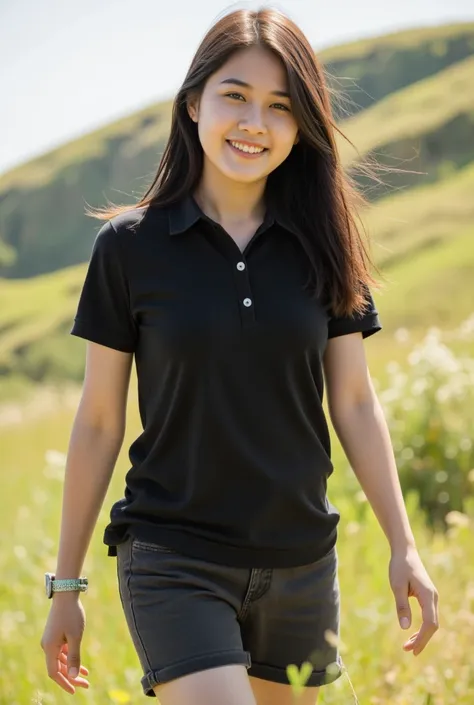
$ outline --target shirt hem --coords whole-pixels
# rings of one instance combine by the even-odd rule
[[[315,540],[310,546],[283,549],[269,548],[238,547],[222,543],[213,542],[180,530],[154,526],[130,526],[123,538],[113,540],[105,531],[104,542],[108,547],[108,556],[117,556],[116,545],[121,543],[129,537],[162,545],[188,556],[231,567],[254,568],[290,568],[309,564],[321,559],[336,545],[338,533],[335,526],[329,535]]]

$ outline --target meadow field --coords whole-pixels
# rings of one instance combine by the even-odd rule
[[[338,543],[342,618],[340,647],[346,670],[342,678],[323,689],[322,704],[413,705],[471,705],[474,701],[474,658],[472,648],[474,621],[474,504],[470,498],[464,512],[453,511],[448,514],[448,531],[431,532],[420,509],[416,493],[408,492],[406,502],[422,558],[440,594],[440,628],[423,653],[416,657],[402,650],[402,644],[421,625],[421,611],[412,598],[413,627],[406,633],[400,629],[388,578],[389,546],[338,443],[334,437],[334,472],[329,481],[329,497],[342,514]],[[70,394],[67,403],[42,415],[21,416],[0,428],[0,442],[3,470],[3,540],[0,550],[0,567],[3,577],[0,593],[0,635],[2,666],[0,673],[0,705],[63,704],[71,698],[48,678],[40,641],[50,605],[43,592],[43,573],[54,569],[56,561],[65,458],[77,400]],[[134,380],[132,379],[126,437],[84,566],[84,573],[90,577],[90,590],[82,599],[88,621],[82,645],[82,662],[89,670],[90,689],[77,689],[75,700],[93,705],[143,703],[140,681],[141,671],[126,626],[117,589],[115,558],[108,558],[101,537],[112,501],[121,496],[128,464],[128,445],[139,431]],[[390,364],[383,369],[367,341],[367,355],[381,399],[391,390],[380,381],[390,379]],[[455,330],[448,338],[470,354],[474,340],[474,320],[468,320],[457,336]],[[388,336],[399,360],[408,359],[413,345],[409,333]],[[470,481],[474,484],[474,471],[470,472]]]

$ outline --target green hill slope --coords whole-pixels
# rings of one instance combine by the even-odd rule
[[[402,325],[416,332],[427,325],[457,326],[474,310],[474,249],[472,245],[474,234],[474,164],[455,175],[441,182],[398,193],[380,201],[365,214],[364,222],[371,236],[375,258],[388,279],[389,286],[380,296],[386,342],[392,338],[388,335]],[[69,333],[87,266],[83,264],[26,280],[0,280],[0,376],[17,375],[37,381],[83,378],[84,345]]]
[[[350,103],[342,106],[352,114],[369,107],[391,93],[431,76],[460,61],[474,53],[474,23],[460,23],[456,24],[419,28],[396,32],[378,37],[364,39],[327,49],[320,54],[330,75],[334,77],[331,83],[337,88],[341,88],[346,92]],[[341,110],[339,115],[340,119],[345,115]]]
[[[415,252],[422,252],[468,228],[474,223],[474,162],[467,167],[437,183],[400,191],[378,202],[375,207],[369,208],[364,217],[364,223],[370,235],[376,260],[384,269],[391,267],[404,260],[411,259]],[[474,291],[471,303],[474,308]]]
[[[84,215],[85,204],[94,206],[103,205],[106,197],[114,201],[133,202],[138,195],[144,191],[157,167],[169,129],[171,103],[163,103],[126,118],[73,142],[4,175],[0,180],[0,241],[3,245],[3,259],[0,245],[0,276],[25,277],[53,271],[88,259],[95,234],[95,223]]]
[[[84,216],[84,205],[102,206],[107,198],[115,202],[133,202],[146,189],[157,167],[169,127],[171,102],[156,104],[61,147],[5,174],[0,179],[0,276],[22,278],[52,271],[87,260],[95,233],[95,224]],[[461,61],[474,52],[474,23],[443,27],[420,29],[388,35],[321,52],[321,57],[331,72],[354,76],[361,88],[372,96],[371,103],[400,89],[400,102],[407,86],[424,78],[432,76],[448,66]],[[348,136],[365,149],[377,148],[381,141],[391,151],[390,131],[372,145],[365,145],[366,129],[348,121]],[[442,153],[450,153],[455,149],[446,146],[454,134],[446,120],[428,134]],[[413,156],[412,142],[406,147],[394,126],[394,133],[399,141],[394,147],[395,156]],[[431,173],[438,177],[445,165],[436,163]],[[452,121],[463,120],[466,113],[452,113]],[[415,166],[411,163],[404,167],[421,170]],[[421,177],[415,177],[415,183],[421,183]],[[391,122],[384,116],[384,123]]]
[[[386,335],[371,343],[369,355],[376,369],[394,353],[391,332],[404,325],[417,337],[428,325],[455,327],[474,310],[474,250],[472,246],[474,212],[474,23],[400,33],[324,51],[328,65],[343,67],[352,61],[354,71],[368,70],[357,78],[361,85],[368,75],[384,75],[378,62],[386,54],[388,67],[394,61],[405,77],[403,83],[388,71],[386,85],[392,88],[377,103],[341,123],[343,129],[362,155],[375,155],[379,161],[404,168],[427,172],[426,176],[404,174],[383,179],[393,187],[388,195],[382,191],[368,195],[378,198],[362,216],[373,243],[374,256],[389,281],[387,290],[378,295]],[[131,203],[143,192],[156,169],[168,133],[171,102],[155,105],[73,142],[4,175],[0,180],[0,277],[0,308],[0,399],[8,397],[15,384],[82,379],[84,367],[84,343],[69,335],[92,244],[100,223],[84,216],[84,205],[104,205],[106,196],[116,202]],[[352,169],[359,157],[341,140],[340,145],[345,166]]]
[[[357,149],[341,139],[340,145],[341,157],[347,166],[368,155],[375,157],[378,163],[386,166],[425,173],[419,174],[396,173],[384,175],[385,182],[393,186],[417,184],[434,181],[444,176],[447,170],[452,171],[463,167],[474,159],[474,53],[473,55],[433,76],[386,97],[374,106],[343,122],[341,126]]]

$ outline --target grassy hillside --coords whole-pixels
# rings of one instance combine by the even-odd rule
[[[341,140],[340,145],[342,159],[347,166],[366,156],[374,157],[378,163],[391,168],[420,172],[415,174],[403,173],[383,174],[384,181],[391,186],[412,185],[434,181],[474,160],[474,54],[434,76],[418,82],[385,98],[372,107],[343,122],[341,126],[355,147],[356,151],[347,141]]]
[[[474,22],[420,28],[373,37],[325,49],[317,54],[331,74],[351,76],[363,90],[364,81],[375,69],[383,75],[383,91],[370,91],[370,105],[386,95],[436,73],[444,68],[460,61],[474,53]],[[142,110],[105,126],[81,138],[68,143],[0,175],[0,195],[14,188],[28,188],[45,185],[54,179],[59,172],[66,168],[85,161],[102,157],[107,153],[108,146],[115,141],[119,144],[125,138],[136,137],[135,147],[150,146],[166,138],[169,124],[171,101],[153,104]],[[391,55],[393,61],[399,63],[399,70],[403,77],[403,82],[393,83],[387,73],[386,61],[378,59]],[[415,67],[410,54],[415,51],[420,55],[420,67]],[[443,59],[434,60],[435,56]]]
[[[0,310],[2,311],[0,323],[0,365],[3,371],[11,365],[14,358],[21,360],[30,345],[40,342],[55,333],[68,318],[77,304],[79,293],[85,274],[85,265],[78,265],[54,273],[25,280],[0,280]]]
[[[452,176],[447,176],[440,182],[409,189],[400,190],[378,202],[375,207],[369,208],[364,217],[364,221],[371,237],[377,262],[385,269],[389,269],[401,261],[411,259],[415,253],[423,252],[437,244],[457,236],[474,222],[474,162]]]
[[[388,280],[386,289],[377,296],[383,315],[385,335],[371,342],[368,353],[374,357],[374,371],[381,370],[393,353],[392,334],[400,327],[406,327],[418,337],[428,325],[456,327],[474,310],[474,290],[472,274],[474,270],[473,226],[474,218],[474,164],[442,182],[394,194],[380,201],[365,214],[364,221],[372,240],[374,255]],[[87,265],[82,264],[26,280],[0,280],[0,373],[5,376],[22,376],[37,381],[52,381],[56,379],[74,379],[80,382],[83,372],[84,344],[69,334]],[[11,394],[8,386],[4,386],[4,396]]]
[[[84,216],[84,205],[101,206],[107,197],[113,201],[132,202],[145,190],[157,168],[169,127],[171,102],[156,104],[83,137],[0,176],[0,276],[22,278],[53,271],[88,259],[95,231],[90,220]],[[351,85],[340,86],[348,99],[353,99],[353,79],[363,93],[370,94],[370,105],[376,105],[378,100],[397,91],[401,114],[405,111],[404,102],[410,103],[410,96],[404,97],[406,88],[431,76],[440,77],[443,70],[464,60],[474,53],[474,23],[435,28],[428,28],[388,35],[321,52],[321,57],[330,74],[352,76]],[[464,103],[456,110],[456,100],[450,114],[451,123],[445,118],[426,128],[426,140],[435,144],[436,151],[447,155],[447,160],[463,161],[451,143],[454,132],[449,128],[453,121],[465,120],[466,110]],[[373,144],[360,144],[365,151],[384,145],[396,156],[413,156],[412,142],[404,147],[405,132],[394,129],[392,140],[390,131]],[[356,123],[347,125],[349,137],[355,136],[357,145],[362,133],[366,141],[367,130]],[[437,158],[428,165],[432,178],[437,178],[445,167]],[[425,164],[411,162],[409,168],[424,171]],[[441,114],[439,105],[429,106],[429,110]],[[415,139],[423,138],[422,126]],[[468,95],[474,95],[474,87],[470,87]],[[452,102],[440,100],[442,105]],[[463,124],[463,132],[470,127]],[[355,104],[350,110],[356,112]]]
[[[0,180],[0,242],[4,245],[0,249],[0,276],[27,277],[56,270],[88,259],[95,234],[91,220],[83,215],[86,204],[94,206],[103,205],[106,197],[114,201],[132,202],[144,191],[157,167],[169,128],[170,103],[163,103],[140,112],[73,142],[4,175]]]
[[[414,337],[421,336],[427,326],[455,327],[471,314],[474,307],[472,228],[474,213],[474,47],[474,23],[398,33],[329,50],[322,55],[334,66],[350,61],[371,63],[384,52],[397,54],[400,67],[404,64],[407,84],[341,124],[344,131],[355,144],[360,155],[402,159],[418,158],[400,166],[427,172],[426,176],[403,175],[392,180],[388,195],[378,192],[379,199],[362,215],[372,240],[374,256],[388,279],[388,288],[378,295],[386,334],[373,340],[367,350],[375,373],[396,353],[392,334],[400,327],[408,328]],[[118,202],[131,202],[146,186],[159,161],[159,151],[167,136],[171,103],[154,106],[108,126],[9,173],[0,180],[0,259],[17,258],[2,270],[9,278],[0,279],[0,395],[5,399],[31,382],[81,381],[83,373],[84,344],[69,334],[92,245],[99,223],[83,216],[84,201],[92,205],[104,204],[104,195]],[[347,168],[356,166],[358,157],[342,140],[340,147]],[[425,79],[417,80],[420,71],[412,52],[424,53]],[[434,74],[432,56],[444,57],[441,69]]]
[[[429,44],[432,48],[432,54],[440,56],[447,55],[447,48],[458,42],[460,43],[453,61],[458,61],[464,55],[464,51],[470,52],[474,51],[474,22],[457,23],[437,25],[426,27],[420,27],[397,31],[374,37],[366,37],[339,45],[334,45],[323,50],[321,54],[326,64],[334,65],[339,62],[346,61],[368,60],[378,51],[394,51],[399,52],[419,50]]]
[[[332,47],[320,53],[329,74],[330,82],[336,89],[343,89],[348,100],[340,106],[339,117],[344,118],[346,109],[352,115],[371,106],[389,94],[433,75],[473,54],[474,50],[474,23],[460,23],[456,24],[412,29],[376,37],[366,38],[339,46]]]
[[[64,170],[90,160],[97,160],[105,156],[111,146],[120,147],[127,141],[128,157],[134,157],[134,151],[166,139],[170,120],[172,102],[168,101],[151,105],[140,111],[115,121],[76,140],[67,143],[28,162],[8,171],[0,176],[0,194],[15,188],[32,188],[46,185],[54,181],[58,174]]]

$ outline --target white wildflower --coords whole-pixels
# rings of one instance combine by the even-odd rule
[[[63,453],[56,450],[52,449],[46,451],[45,455],[45,459],[48,465],[59,467],[64,467],[66,463],[67,456]]]
[[[452,526],[469,526],[470,520],[467,515],[455,510],[452,510],[445,515],[445,519],[448,524]]]
[[[396,341],[397,342],[402,344],[406,342],[410,339],[410,334],[407,328],[402,327],[398,329],[397,329],[394,336]]]

